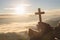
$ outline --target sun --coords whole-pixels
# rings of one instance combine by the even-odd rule
[[[26,10],[25,6],[23,4],[21,5],[16,6],[15,10],[16,14],[24,14]]]

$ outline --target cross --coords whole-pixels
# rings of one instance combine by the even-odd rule
[[[38,8],[38,12],[34,13],[39,15],[39,22],[42,22],[42,19],[41,14],[44,14],[44,12],[41,12],[40,8]]]

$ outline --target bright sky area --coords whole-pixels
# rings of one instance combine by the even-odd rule
[[[23,13],[21,11],[26,11],[26,13],[32,13],[35,12],[37,10],[37,8],[40,8],[45,10],[51,10],[51,9],[60,9],[60,0],[0,0],[0,15],[1,13],[16,13],[15,11],[17,11],[17,14],[19,11],[20,10],[20,13]],[[22,9],[22,10],[20,10],[20,9]],[[20,7],[20,9],[19,8]],[[21,8],[21,7],[23,7]],[[21,5],[22,5],[22,6]],[[25,9],[24,8],[25,8]]]

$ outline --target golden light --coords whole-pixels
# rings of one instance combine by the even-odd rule
[[[26,9],[25,5],[21,4],[23,5],[18,5],[15,9],[16,14],[24,14],[26,10]]]

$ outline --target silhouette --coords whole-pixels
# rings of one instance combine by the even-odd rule
[[[34,13],[39,15],[39,21],[37,25],[37,31],[33,30],[34,29],[29,29],[29,34],[30,40],[55,40],[53,34],[53,29],[49,24],[42,22],[41,14],[44,14],[44,12],[41,12],[40,8],[38,8],[38,13]]]
[[[60,24],[59,22],[56,28],[55,26],[55,37],[59,39],[60,39]]]
[[[4,33],[0,33],[0,40],[29,40],[27,31],[22,31],[20,32],[10,32]]]
[[[41,14],[44,14],[44,12],[41,12],[40,8],[38,8],[38,12],[37,12],[34,14],[39,15],[39,21],[42,22]]]

